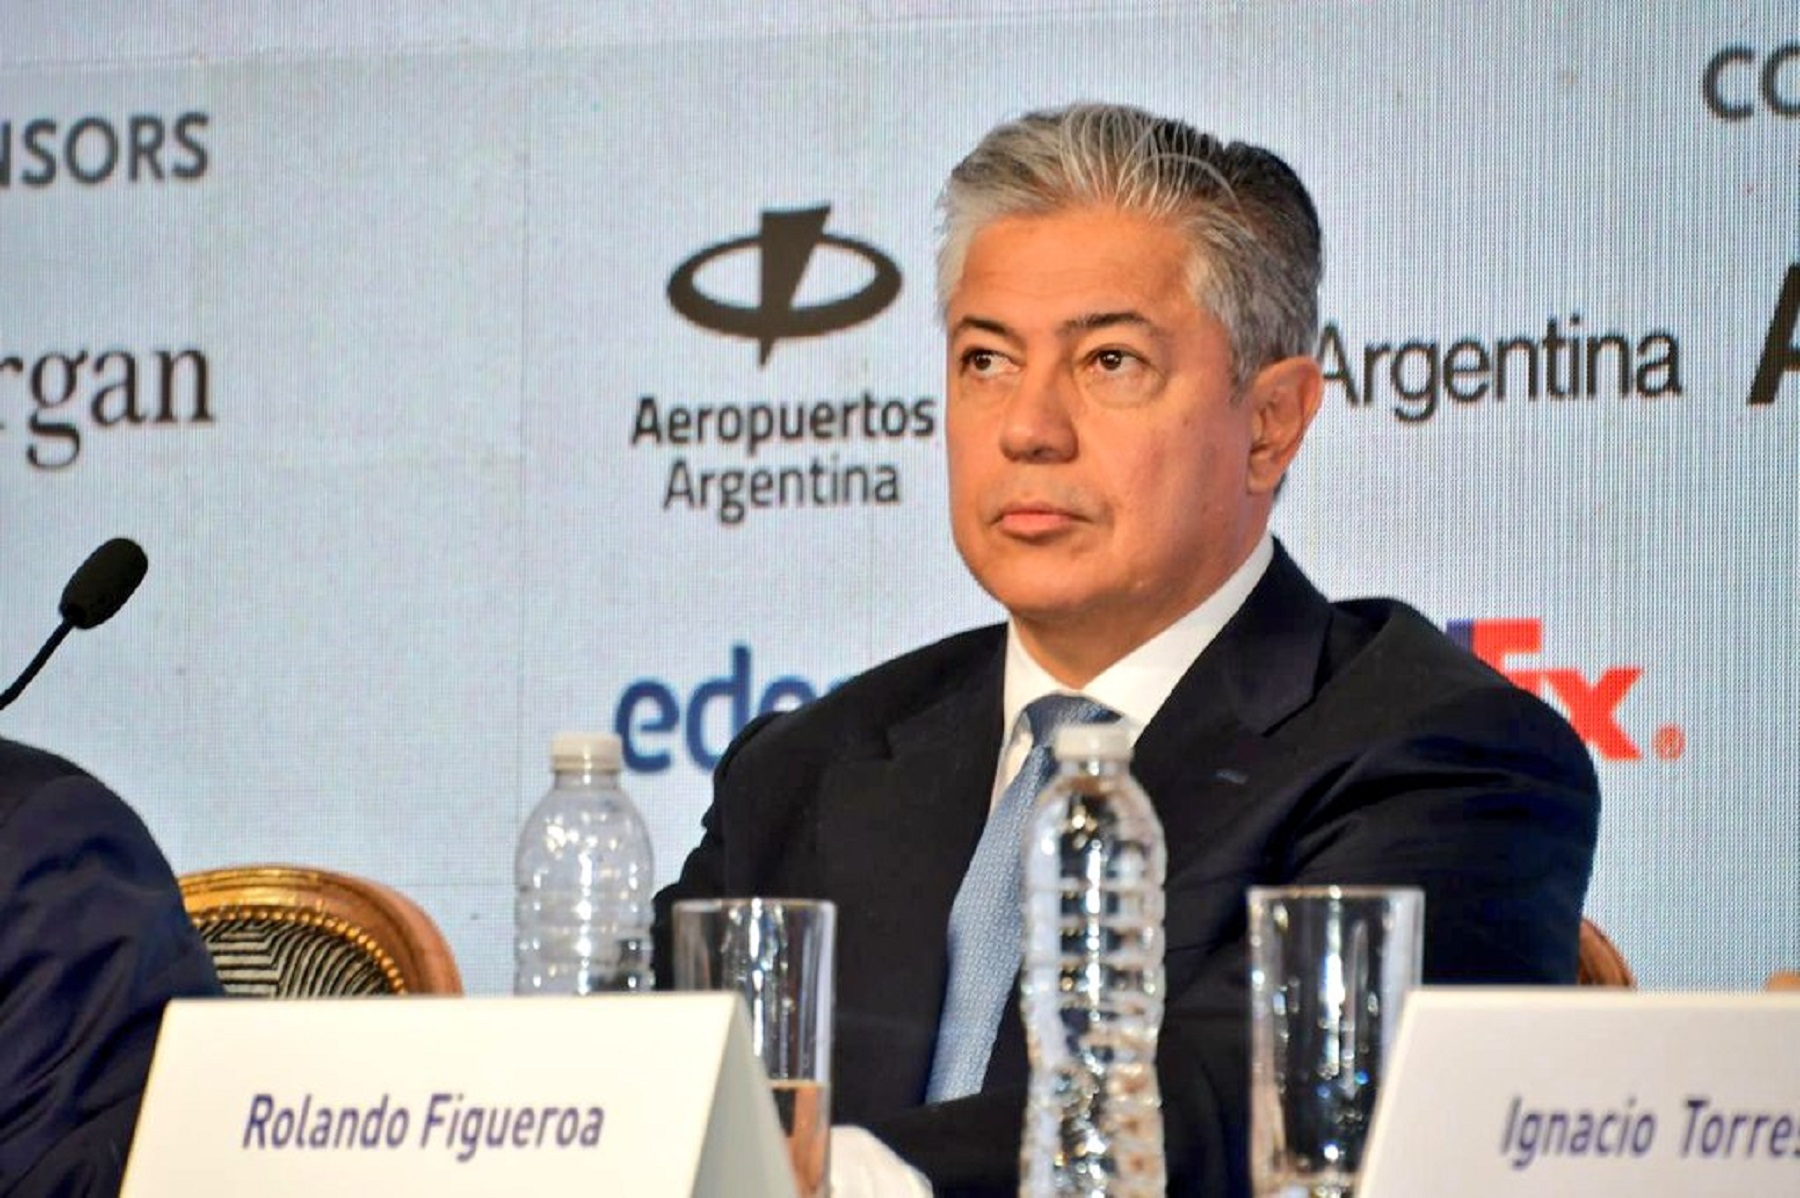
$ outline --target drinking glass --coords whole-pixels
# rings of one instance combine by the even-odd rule
[[[829,901],[754,897],[679,901],[672,909],[673,977],[677,990],[733,990],[743,996],[749,1018],[752,1044],[769,1077],[801,1198],[824,1198],[828,1193],[828,1166],[835,906]]]
[[[1352,1198],[1389,1047],[1396,1035],[1403,997],[1420,979],[1424,895],[1416,888],[1318,886],[1251,888],[1248,899],[1251,964],[1251,1173],[1256,1198]]]

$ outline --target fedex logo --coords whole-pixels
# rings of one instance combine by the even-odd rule
[[[1618,710],[1643,673],[1641,666],[1611,665],[1592,678],[1575,668],[1539,666],[1517,661],[1542,651],[1542,620],[1531,617],[1450,621],[1445,630],[1451,638],[1521,688],[1557,704],[1564,711],[1577,734],[1602,758],[1614,761],[1639,761],[1644,754],[1618,721]],[[1681,728],[1671,725],[1657,729],[1653,746],[1658,756],[1668,760],[1680,756],[1685,744]]]

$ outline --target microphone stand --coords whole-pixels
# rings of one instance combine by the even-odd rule
[[[74,626],[65,619],[47,640],[20,676],[0,697],[0,709],[7,707],[20,695],[42,668]]]

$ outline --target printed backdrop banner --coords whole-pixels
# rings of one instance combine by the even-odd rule
[[[76,758],[137,805],[179,870],[274,859],[366,873],[419,898],[449,933],[471,990],[509,987],[512,847],[559,729],[618,729],[665,881],[697,838],[713,762],[757,711],[794,706],[888,655],[999,615],[964,573],[946,534],[942,347],[933,283],[934,202],[946,170],[998,119],[1087,97],[1129,101],[1277,149],[1309,180],[1326,224],[1325,407],[1276,513],[1277,531],[1328,594],[1396,593],[1572,719],[1597,761],[1606,801],[1590,908],[1651,987],[1747,987],[1800,960],[1800,697],[1794,684],[1800,312],[1800,25],[1784,4],[1105,4],[1042,16],[1016,4],[921,5],[850,18],[830,6],[628,5],[330,6],[303,19],[261,0],[214,21],[204,6],[89,6],[86,25],[25,4],[0,46],[0,668],[19,669],[52,627],[63,580],[100,540],[129,534],[149,551],[150,578],[115,623],[73,638],[0,729]]]

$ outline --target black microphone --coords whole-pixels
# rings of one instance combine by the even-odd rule
[[[81,564],[70,578],[60,600],[59,613],[66,622],[78,629],[86,630],[100,625],[117,613],[131,596],[147,573],[147,557],[139,545],[127,538],[115,538],[100,546]]]
[[[114,538],[99,547],[74,571],[64,589],[59,606],[62,621],[25,670],[0,697],[0,710],[9,705],[23,692],[71,630],[93,628],[114,616],[130,598],[146,574],[148,565],[147,557],[141,547],[128,538]]]

